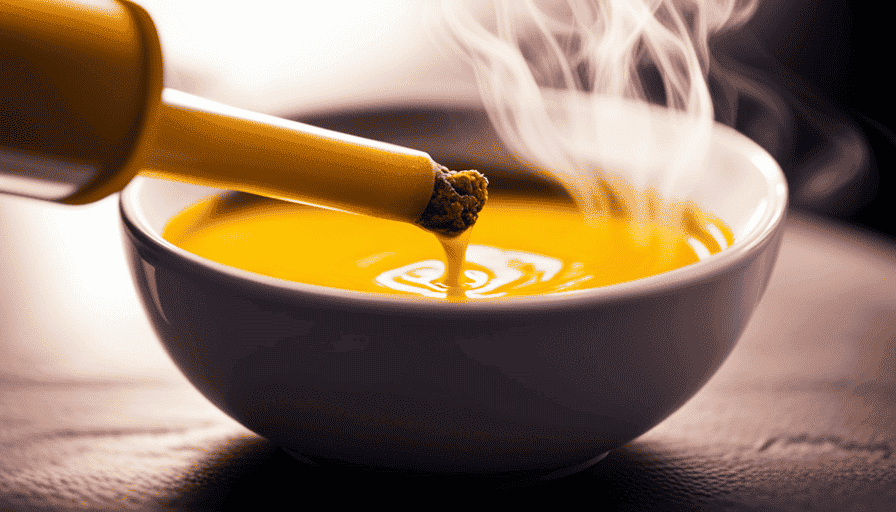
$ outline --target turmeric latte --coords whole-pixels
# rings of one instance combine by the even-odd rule
[[[594,226],[588,225],[582,216],[570,207],[523,197],[492,197],[470,233],[465,259],[460,269],[459,288],[449,290],[445,283],[445,251],[433,234],[409,224],[241,195],[226,194],[196,203],[170,221],[163,234],[168,241],[207,259],[276,278],[345,290],[435,298],[486,299],[570,292],[634,280],[691,264],[733,243],[731,231],[720,220],[699,209],[689,208],[685,230],[672,230],[657,224],[637,226],[625,218],[608,218]]]

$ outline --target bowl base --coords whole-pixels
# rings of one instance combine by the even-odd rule
[[[490,475],[486,474],[456,475],[452,474],[442,475],[448,480],[454,480],[459,477],[465,479],[478,480],[485,484],[494,484],[495,489],[527,487],[543,482],[561,478],[589,469],[607,456],[610,452],[605,452],[584,462],[575,464],[545,473],[519,471]],[[335,461],[322,461],[314,460],[290,448],[281,445],[281,449],[298,461],[306,465],[320,467],[324,469],[335,469],[355,472],[366,475],[374,474],[382,477],[419,476],[438,476],[427,473],[411,472],[404,472],[399,470],[361,466]]]

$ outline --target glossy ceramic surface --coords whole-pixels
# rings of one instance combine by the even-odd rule
[[[714,170],[693,197],[731,225],[737,240],[732,247],[697,264],[646,279],[566,296],[522,298],[495,302],[446,303],[342,291],[269,278],[205,260],[168,243],[160,236],[166,221],[192,203],[219,190],[143,178],[134,180],[121,196],[122,223],[133,277],[159,338],[178,367],[209,400],[245,426],[306,459],[421,472],[498,474],[528,471],[545,474],[583,466],[650,429],[683,404],[713,375],[735,344],[764,291],[778,252],[786,209],[786,185],[779,167],[761,148],[735,132],[717,128],[709,160]]]

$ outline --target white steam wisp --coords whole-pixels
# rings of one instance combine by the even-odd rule
[[[642,192],[653,188],[664,199],[683,200],[701,175],[696,169],[703,169],[713,123],[713,105],[706,79],[710,62],[709,39],[713,34],[742,24],[753,15],[756,0],[498,0],[490,1],[442,0],[442,13],[449,41],[472,63],[486,110],[501,139],[521,158],[561,182],[591,222],[610,210],[614,201],[636,220],[648,216],[648,199]],[[669,207],[651,214],[673,223],[680,211]]]

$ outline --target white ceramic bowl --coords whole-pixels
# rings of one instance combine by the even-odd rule
[[[693,198],[727,222],[737,236],[733,246],[696,264],[648,278],[566,296],[541,296],[500,301],[455,303],[412,300],[331,289],[270,278],[205,260],[169,243],[160,235],[168,219],[194,202],[219,190],[144,178],[135,179],[121,195],[121,216],[131,268],[151,321],[170,356],[192,383],[213,403],[248,428],[308,460],[434,473],[515,474],[522,471],[556,475],[589,466],[610,450],[642,434],[680,407],[714,374],[737,341],[766,287],[780,244],[788,198],[784,176],[775,161],[757,145],[732,130],[719,126],[714,133],[709,161],[713,169]]]

